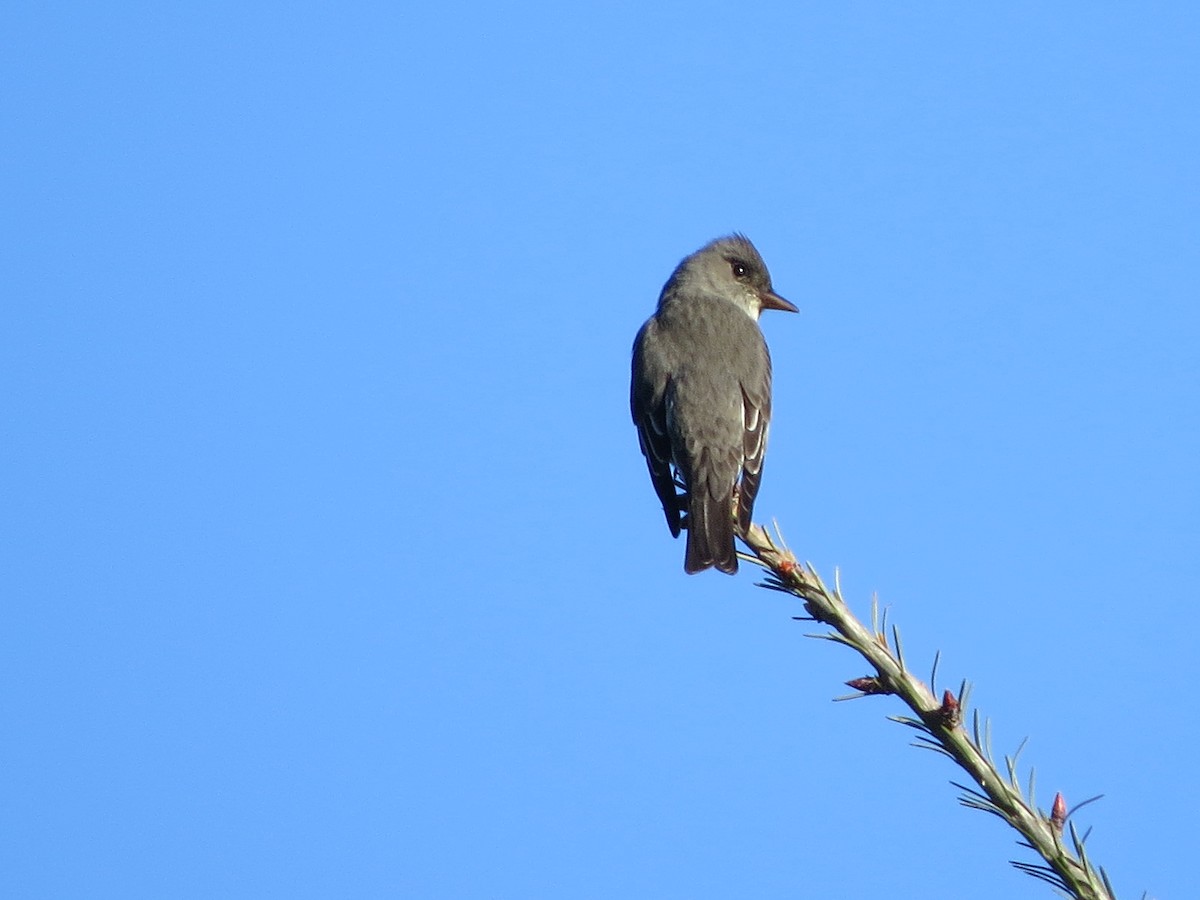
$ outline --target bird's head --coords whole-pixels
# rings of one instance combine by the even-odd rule
[[[763,310],[768,309],[797,312],[797,307],[774,292],[766,265],[754,245],[744,235],[734,234],[713,241],[682,261],[671,278],[668,287],[719,296],[732,302],[756,321]]]

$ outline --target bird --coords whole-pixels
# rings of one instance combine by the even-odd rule
[[[748,238],[737,233],[714,240],[682,260],[662,288],[654,314],[640,327],[633,345],[630,399],[631,412],[647,467],[673,538],[686,528],[685,572],[693,574],[713,567],[729,575],[738,569],[735,536],[745,536],[750,526],[753,504],[760,485],[770,420],[772,371],[769,351],[757,321],[763,309],[798,312],[798,308],[775,292],[763,258]]]

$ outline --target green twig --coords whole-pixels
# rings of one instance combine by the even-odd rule
[[[1004,757],[1007,777],[1002,776],[993,763],[990,720],[973,711],[971,735],[963,726],[970,686],[964,681],[957,696],[947,690],[939,700],[931,689],[913,675],[903,658],[899,629],[893,624],[889,642],[886,610],[880,617],[877,600],[873,597],[870,630],[853,615],[843,600],[837,572],[831,592],[810,564],[801,564],[785,545],[776,525],[777,543],[761,526],[753,525],[744,540],[753,555],[745,558],[765,567],[770,574],[763,586],[801,598],[808,617],[833,630],[811,635],[851,646],[875,669],[876,675],[847,682],[859,691],[854,697],[885,693],[897,695],[917,717],[890,717],[920,732],[914,746],[935,750],[951,758],[970,776],[977,788],[958,784],[961,804],[997,815],[1020,833],[1023,843],[1039,855],[1045,863],[1012,862],[1016,868],[1049,883],[1077,900],[1116,900],[1105,871],[1091,862],[1085,851],[1086,834],[1080,837],[1059,794],[1050,816],[1037,809],[1033,801],[1033,774],[1031,770],[1027,797],[1020,792],[1016,761],[1025,743],[1010,757]],[[1062,841],[1063,824],[1068,824],[1071,849]]]

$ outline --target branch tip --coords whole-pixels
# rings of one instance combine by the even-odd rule
[[[803,602],[805,617],[829,627],[830,631],[812,635],[848,645],[858,652],[878,673],[844,682],[859,694],[834,699],[845,700],[861,696],[895,694],[920,718],[888,716],[893,720],[921,731],[916,746],[939,751],[968,773],[978,788],[953,783],[963,791],[959,803],[998,816],[1021,835],[1021,844],[1030,848],[1044,860],[1044,864],[1013,862],[1019,870],[1054,885],[1076,900],[1114,900],[1107,873],[1090,863],[1075,826],[1061,793],[1056,795],[1049,817],[1037,810],[1034,797],[1035,773],[1031,767],[1026,797],[1018,784],[1017,762],[1025,740],[1011,757],[1004,757],[1007,778],[1001,776],[993,760],[991,721],[972,708],[971,728],[963,729],[971,686],[964,678],[957,693],[943,689],[939,700],[935,691],[941,652],[936,655],[928,687],[906,668],[899,628],[888,623],[888,607],[881,607],[876,593],[871,596],[870,626],[863,625],[850,610],[841,595],[840,569],[834,569],[833,590],[827,587],[811,562],[801,563],[784,541],[778,521],[774,521],[775,541],[764,527],[752,523],[742,538],[754,559],[772,573],[760,586],[790,594]],[[1061,837],[1067,825],[1075,848],[1073,854]]]

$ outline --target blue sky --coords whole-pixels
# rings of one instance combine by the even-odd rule
[[[775,361],[775,418],[757,519],[778,518],[796,552],[828,576],[839,566],[848,600],[865,615],[877,590],[916,661],[942,650],[942,680],[970,679],[1004,753],[1026,737],[1041,800],[1107,795],[1079,815],[1122,897],[1195,897],[1196,724],[1194,594],[1200,579],[1200,156],[1200,16],[1193,4],[933,4],[914,11],[895,4],[14,4],[0,13],[0,268],[2,279],[4,649],[0,663],[6,897],[140,897],[1052,897],[1049,889],[1006,866],[1027,854],[995,819],[956,806],[948,761],[910,749],[887,698],[830,703],[865,666],[843,649],[805,639],[794,602],[754,587],[755,574],[685,576],[645,472],[627,410],[628,347],[676,261],[712,237],[739,229],[753,238],[799,315],[763,317]]]

